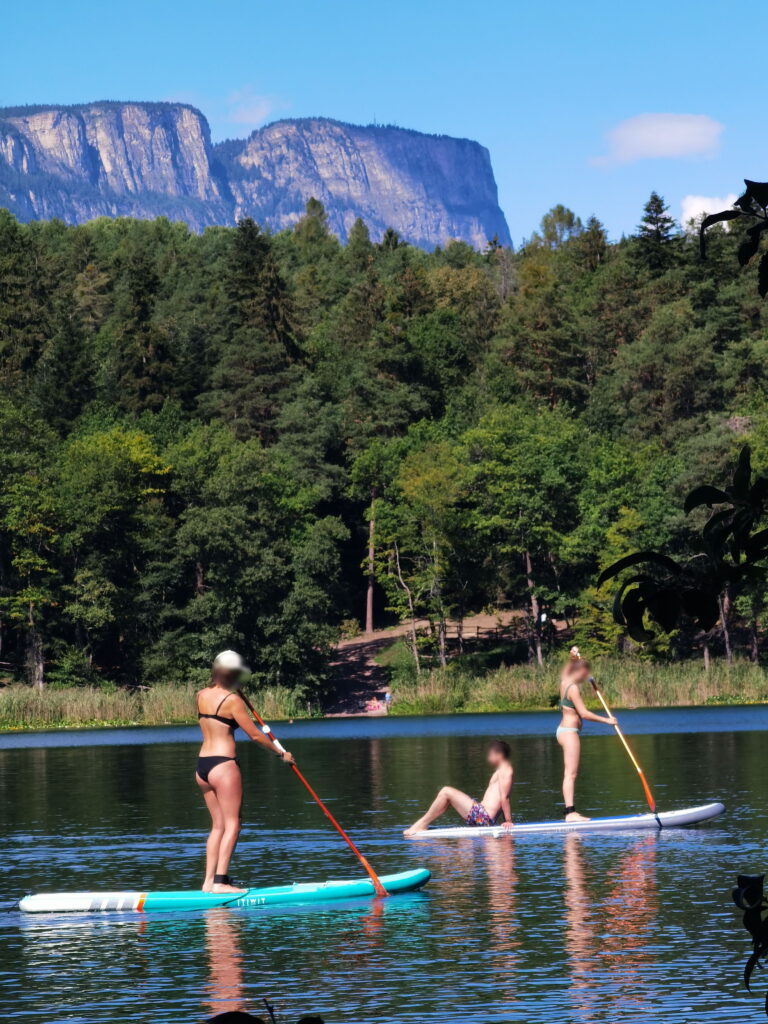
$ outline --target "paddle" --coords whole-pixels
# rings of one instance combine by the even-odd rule
[[[389,896],[376,873],[362,854],[325,805],[296,765],[292,763],[291,768],[323,812],[333,825],[358,859],[372,881],[376,895],[382,897]],[[263,732],[278,752],[284,753],[285,749],[274,735],[270,727],[260,716],[248,698],[241,689],[237,691],[255,719],[261,727]]]
[[[642,769],[631,749],[621,729],[617,723],[614,728],[639,776],[644,790],[647,801],[651,811],[656,817],[657,822],[660,829],[662,825],[657,813],[655,801]],[[614,717],[601,691],[598,686],[594,677],[590,676],[589,680],[605,711],[608,716]]]

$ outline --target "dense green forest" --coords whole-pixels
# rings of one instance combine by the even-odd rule
[[[534,661],[553,643],[551,620],[558,619],[591,651],[619,651],[627,643],[610,616],[611,593],[594,589],[598,571],[637,546],[685,548],[693,525],[680,512],[682,496],[695,482],[717,480],[747,440],[759,467],[768,464],[766,315],[751,273],[735,271],[736,237],[717,227],[703,262],[695,238],[676,229],[658,196],[651,196],[636,234],[612,244],[594,216],[584,222],[559,205],[544,216],[540,230],[515,252],[490,243],[482,254],[457,241],[430,253],[403,244],[394,231],[373,245],[362,221],[355,224],[344,247],[328,231],[322,206],[313,200],[294,229],[270,237],[251,221],[194,235],[180,224],[105,219],[72,228],[58,222],[21,224],[0,210],[0,659],[6,674],[37,684],[148,683],[188,679],[205,668],[218,647],[242,649],[260,682],[317,693],[326,683],[328,655],[344,621],[400,617],[425,616],[434,624],[433,657],[444,657],[444,622],[484,608],[520,609]],[[748,601],[734,594],[708,643],[717,654],[725,640],[759,658],[761,599],[752,592]],[[647,657],[680,658],[694,654],[697,638],[680,634],[651,645]]]

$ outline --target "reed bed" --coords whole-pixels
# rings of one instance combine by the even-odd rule
[[[138,725],[151,726],[195,723],[194,697],[197,687],[190,684],[164,684],[132,691],[121,689],[112,690],[83,687],[38,691],[21,684],[13,684],[0,689],[0,730],[24,730]],[[275,687],[258,691],[253,698],[263,716],[274,720],[305,717],[312,713],[312,708],[286,688]]]
[[[162,684],[133,691],[80,687],[39,691],[17,683],[0,688],[0,730],[22,730],[119,726],[153,726],[195,723],[194,684]],[[618,708],[768,703],[768,677],[760,665],[713,661],[708,672],[702,664],[689,662],[668,665],[608,658],[596,661],[593,668],[610,704]],[[559,661],[537,668],[526,665],[508,666],[483,674],[467,672],[457,663],[447,669],[425,672],[416,680],[399,670],[392,680],[394,699],[391,714],[418,715],[548,709],[557,704]],[[322,713],[318,705],[311,705],[286,688],[261,689],[252,696],[264,718],[274,720],[305,718]]]
[[[688,662],[667,665],[616,659],[602,659],[594,664],[594,672],[610,704],[620,708],[762,703],[768,701],[768,677],[760,666],[747,662],[713,662],[707,672],[702,664]],[[424,673],[417,679],[400,676],[392,681],[394,699],[391,713],[400,715],[547,709],[557,704],[560,661],[538,668],[526,665],[503,667],[486,674],[474,675],[451,668]],[[582,693],[589,698],[588,687]]]

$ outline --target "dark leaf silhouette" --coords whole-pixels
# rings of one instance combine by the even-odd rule
[[[708,215],[702,220],[699,231],[699,237],[700,251],[702,258],[705,256],[705,244],[706,238],[705,233],[707,229],[717,223],[737,219],[745,214],[740,210],[726,210],[719,213]]]
[[[627,568],[648,562],[654,562],[674,573],[679,572],[679,567],[673,559],[661,553],[650,551],[643,551],[621,558],[601,573],[598,579],[598,587]]]
[[[719,603],[716,596],[704,593],[698,590],[686,590],[681,593],[681,604],[683,612],[693,620],[697,628],[707,632],[715,626],[719,618],[720,612]]]
[[[732,494],[736,499],[741,500],[747,497],[749,487],[751,479],[751,451],[749,446],[744,446],[740,453],[736,469],[734,474],[732,488]]]
[[[768,529],[764,529],[759,531],[751,537],[746,547],[745,552],[751,561],[763,557],[768,551]]]
[[[746,230],[746,237],[739,247],[737,255],[738,261],[741,266],[747,265],[759,250],[763,234],[768,228],[768,183],[755,182],[745,179],[746,191],[734,202],[734,209],[727,210],[704,217],[700,227],[699,244],[701,257],[706,258],[706,231],[714,224],[735,220],[741,217],[751,218],[754,222]],[[758,265],[758,292],[764,298],[768,293],[768,260],[763,256]]]
[[[744,971],[744,984],[749,991],[754,969],[761,966],[761,961],[768,956],[768,903],[764,891],[764,875],[739,875],[737,881],[737,886],[732,892],[733,899],[737,906],[744,911],[743,924],[752,937],[753,951],[746,964]],[[766,1012],[768,1015],[768,995],[766,1001]]]
[[[650,591],[647,596],[647,604],[648,610],[653,619],[657,622],[663,631],[668,633],[674,630],[678,623],[680,615],[680,604],[674,590],[655,589]]]
[[[630,586],[640,583],[647,582],[652,582],[653,578],[646,574],[637,574],[624,580],[621,586],[615,596],[613,604],[613,613],[615,621],[624,625],[624,619],[622,611],[622,603],[626,592]]]
[[[646,628],[644,622],[645,613],[648,609],[644,596],[639,587],[627,591],[626,595],[622,604],[622,614],[628,633],[632,639],[639,643],[645,643],[652,639],[655,634]]]
[[[764,585],[768,552],[768,529],[764,525],[768,512],[768,479],[763,475],[753,480],[750,447],[743,446],[728,488],[702,484],[690,492],[683,505],[686,513],[703,506],[722,506],[711,514],[702,528],[698,542],[686,559],[676,561],[662,552],[645,550],[623,557],[602,572],[598,580],[598,586],[635,566],[644,566],[644,572],[633,574],[623,580],[614,598],[613,609],[614,620],[625,628],[632,639],[640,643],[647,642],[655,635],[646,625],[646,616],[668,634],[690,620],[699,629],[708,633],[719,621],[722,595],[727,591],[733,597],[745,586],[760,588]]]
[[[756,202],[760,206],[764,209],[768,206],[768,183],[756,182],[748,179],[744,179],[746,187],[746,191],[745,195]]]
[[[691,491],[685,499],[684,510],[687,514],[694,508],[704,505],[710,506],[727,502],[729,498],[728,494],[724,491],[710,485],[702,485]]]
[[[756,233],[749,236],[740,246],[738,250],[737,256],[740,266],[745,266],[752,258],[756,253],[759,247],[760,241],[760,235]]]

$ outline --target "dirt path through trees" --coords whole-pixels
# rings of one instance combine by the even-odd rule
[[[385,709],[376,707],[376,702],[382,703],[389,688],[387,671],[375,662],[376,657],[392,643],[410,631],[410,624],[400,624],[395,627],[343,640],[337,646],[336,653],[331,662],[335,691],[326,708],[325,714],[330,717],[354,715],[376,716],[386,714]],[[466,618],[463,623],[464,635],[469,638],[483,632],[508,626],[520,613],[506,612],[495,614],[480,614]],[[428,620],[418,620],[417,630],[426,630],[429,625]],[[448,628],[453,631],[458,624],[451,621]]]

